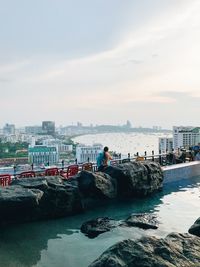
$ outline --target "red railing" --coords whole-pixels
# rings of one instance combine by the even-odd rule
[[[11,181],[11,175],[9,174],[1,174],[0,177],[0,185],[4,187],[5,186],[6,186],[10,185]]]

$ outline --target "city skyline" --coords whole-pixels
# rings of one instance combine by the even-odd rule
[[[171,129],[173,125],[200,125],[197,115],[200,111],[199,104],[200,97],[199,88],[200,84],[199,71],[200,20],[199,16],[200,2],[196,0],[189,1],[185,0],[150,1],[146,0],[139,1],[133,0],[122,1],[118,0],[103,1],[67,1],[59,0],[55,2],[51,0],[36,1],[12,0],[4,1],[0,0],[1,7],[0,14],[0,28],[1,32],[0,53],[0,91],[1,95],[0,106],[1,118],[0,122],[1,128],[7,123],[13,123],[20,127],[26,125],[37,125],[40,121],[50,120],[55,121],[57,125],[67,125],[81,121],[83,125],[98,124],[118,125],[130,120],[133,127],[159,125],[167,129]]]

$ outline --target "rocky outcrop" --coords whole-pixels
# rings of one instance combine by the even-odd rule
[[[110,248],[106,251],[95,261],[89,266],[92,267],[133,267],[184,267],[192,267],[199,266],[200,258],[200,238],[187,234],[172,233],[163,239],[159,239],[155,237],[144,237],[139,240],[132,240],[128,239],[118,243]]]
[[[158,227],[158,223],[157,218],[154,214],[150,214],[144,213],[146,214],[133,214],[125,220],[125,222],[128,226],[132,226],[137,227],[144,229],[157,229]]]
[[[117,197],[117,187],[116,180],[107,174],[105,173],[99,172],[93,173],[95,172],[86,171],[82,171],[77,177],[79,189],[81,193],[82,193],[84,197],[101,198],[112,199]]]
[[[13,180],[12,185],[4,188],[0,187],[0,224],[5,223],[10,223],[30,221],[42,219],[56,218],[78,213],[83,210],[82,204],[78,188],[65,182],[59,177],[47,177],[41,178],[25,178],[18,180]]]
[[[149,162],[146,161],[142,162],[130,162],[118,165],[119,166],[109,166],[103,171],[108,174],[113,178],[117,180],[117,184],[118,194],[119,197],[129,197],[142,196],[146,196],[162,188],[163,178],[163,173],[161,168],[159,164],[154,162]]]
[[[120,224],[116,222],[116,221],[112,219],[107,217],[102,217],[104,218],[99,218],[88,221],[82,224],[81,228],[81,232],[83,233],[90,238],[94,238],[101,234],[105,232],[107,232],[114,228],[118,225]]]
[[[198,218],[190,228],[189,231],[189,233],[197,236],[200,237],[200,218]]]
[[[104,172],[97,172],[83,171],[72,178],[65,180],[61,176],[45,177],[23,178],[12,181],[11,186],[4,188],[0,187],[0,215],[1,213],[0,223],[19,222],[62,217],[72,214],[76,214],[84,209],[88,209],[98,205],[106,205],[109,200],[113,200],[118,198],[144,196],[148,195],[162,188],[163,174],[159,165],[152,162],[129,162],[121,164],[116,167],[109,166]]]
[[[130,216],[125,220],[116,221],[116,220],[106,217],[102,217],[94,219],[88,221],[83,223],[81,227],[81,232],[83,233],[90,238],[94,238],[103,233],[112,230],[113,228],[120,227],[136,227],[144,229],[157,229],[158,227],[158,222],[156,216],[153,214],[149,214],[146,213],[142,214],[133,214]]]

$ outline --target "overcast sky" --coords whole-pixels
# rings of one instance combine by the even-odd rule
[[[0,128],[6,123],[13,123],[17,126],[32,125],[40,125],[43,120],[54,120],[57,126],[70,124],[79,121],[85,124],[123,124],[128,120],[135,126],[150,127],[154,125],[159,125],[165,128],[170,128],[174,125],[187,125],[200,126],[200,0],[68,0],[0,0]]]

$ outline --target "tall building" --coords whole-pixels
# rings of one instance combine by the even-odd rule
[[[100,144],[94,144],[93,146],[79,145],[76,148],[76,154],[77,162],[79,163],[83,163],[88,161],[89,160],[91,162],[96,162],[96,159],[99,153],[99,152],[103,150],[103,146]]]
[[[188,148],[192,146],[198,145],[200,142],[200,127],[196,127],[186,126],[188,127],[180,126],[174,126],[173,129],[173,145],[175,150],[177,150],[179,148]]]
[[[172,152],[173,148],[173,138],[171,137],[160,137],[159,140],[159,153],[163,153]]]
[[[9,124],[7,122],[3,128],[3,134],[6,135],[11,135],[15,134],[15,125],[13,124]]]
[[[55,122],[51,121],[43,121],[42,124],[42,129],[43,133],[50,135],[53,135],[51,136],[55,135]]]

